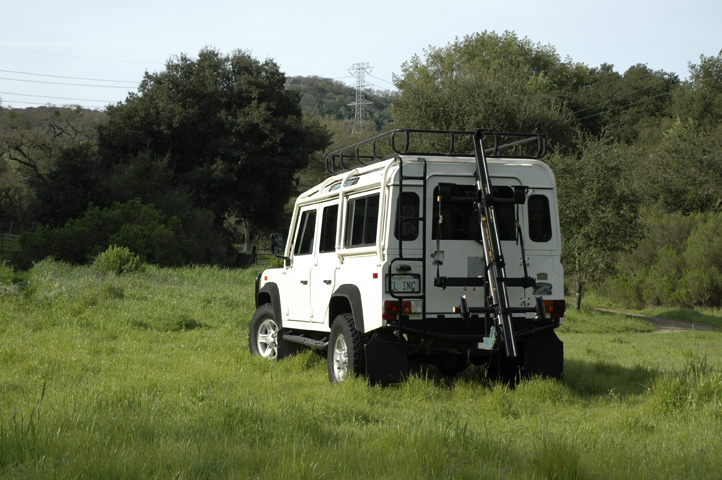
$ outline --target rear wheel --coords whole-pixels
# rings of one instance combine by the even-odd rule
[[[342,314],[337,316],[332,326],[327,354],[328,372],[330,383],[338,383],[346,380],[347,378],[354,377],[364,372],[365,363],[364,348],[364,342],[365,336],[356,330],[354,326],[353,316],[350,314]]]

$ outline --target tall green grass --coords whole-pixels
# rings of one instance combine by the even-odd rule
[[[328,384],[324,358],[309,351],[280,362],[268,362],[247,353],[247,326],[253,311],[253,270],[225,270],[211,267],[164,269],[149,267],[143,272],[105,275],[90,267],[73,267],[46,260],[24,274],[14,273],[10,283],[18,288],[0,293],[0,478],[284,478],[461,478],[583,479],[608,478],[716,478],[722,470],[722,450],[718,434],[722,426],[720,333],[710,331],[647,336],[648,323],[583,310],[569,315],[559,334],[565,344],[564,381],[530,379],[513,388],[486,380],[481,369],[470,368],[454,379],[440,379],[433,367],[415,366],[407,382],[382,389],[357,378],[339,385]]]

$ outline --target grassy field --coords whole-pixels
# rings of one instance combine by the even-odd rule
[[[569,312],[559,334],[565,345],[564,381],[532,379],[514,389],[485,380],[482,369],[470,368],[455,379],[442,379],[432,367],[415,366],[409,381],[389,388],[371,387],[360,378],[338,385],[328,384],[325,360],[311,351],[274,364],[248,355],[247,326],[253,311],[253,280],[258,270],[223,270],[215,268],[148,269],[129,275],[103,275],[89,267],[71,267],[47,260],[18,276],[0,268],[0,478],[161,479],[231,478],[248,479],[322,478],[405,479],[436,478],[604,479],[613,478],[720,478],[722,468],[722,332],[651,334],[653,327],[644,320],[586,310]]]

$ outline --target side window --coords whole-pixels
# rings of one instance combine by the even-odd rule
[[[297,227],[297,234],[294,254],[297,255],[312,254],[313,249],[316,215],[316,210],[303,211]]]
[[[400,217],[403,216],[407,218],[412,217],[419,217],[419,198],[417,194],[412,192],[404,192],[399,199],[397,207],[399,214],[397,217],[397,222],[394,233],[396,239],[401,239],[405,241],[415,240],[418,236],[419,226],[419,222],[414,220],[408,220],[400,223]]]
[[[330,252],[334,252],[335,250],[338,210],[338,205],[333,205],[323,209],[321,235],[320,239],[319,252],[321,253]]]
[[[552,230],[549,203],[548,197],[541,195],[531,195],[528,200],[529,235],[531,240],[535,242],[547,242],[551,240],[552,236]]]
[[[347,214],[347,219],[345,245],[347,247],[353,247],[373,245],[376,243],[376,236],[379,208],[379,194],[376,195],[349,200]]]

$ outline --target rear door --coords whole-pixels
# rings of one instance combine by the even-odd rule
[[[471,200],[476,195],[476,180],[474,176],[458,177],[438,175],[430,178],[427,191],[427,212],[431,212],[426,232],[428,255],[433,255],[426,264],[427,296],[427,315],[450,314],[453,307],[459,305],[459,296],[466,295],[469,306],[478,307],[485,305],[484,286],[448,286],[444,288],[433,285],[436,277],[463,278],[485,278],[485,261],[477,210]],[[523,221],[523,209],[512,204],[495,205],[498,229],[508,277],[523,277],[521,249],[517,241],[516,220]],[[513,197],[512,186],[521,184],[516,178],[492,178],[496,196]],[[439,202],[439,184],[452,184],[453,197],[466,197],[471,199],[466,203]],[[510,306],[518,306],[523,303],[524,291],[519,287],[510,287],[508,291]]]

